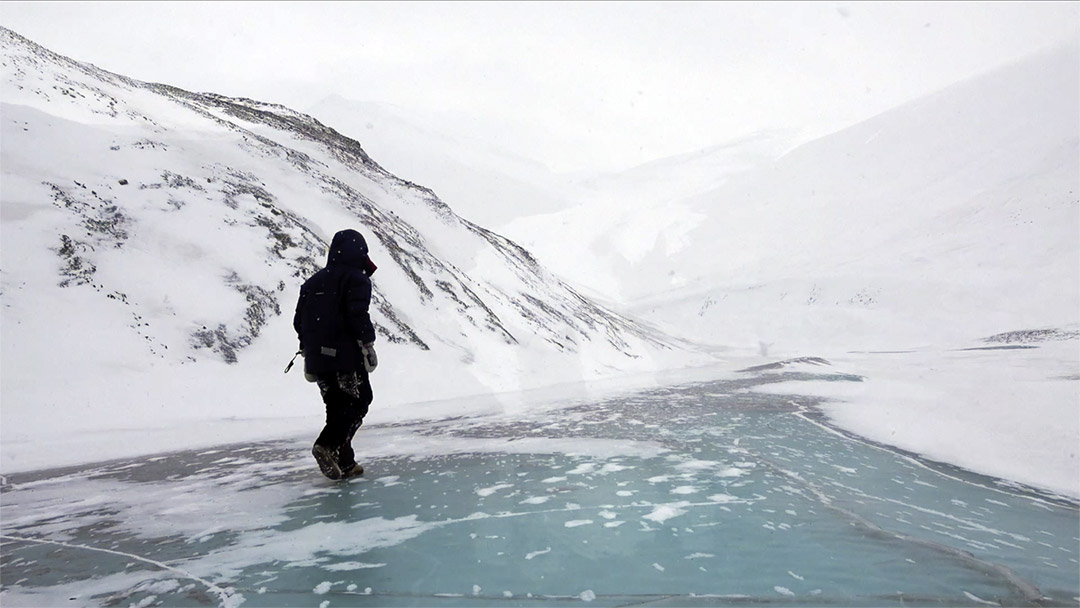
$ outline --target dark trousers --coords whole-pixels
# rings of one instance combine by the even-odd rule
[[[354,452],[351,443],[355,434],[360,427],[373,399],[373,395],[367,372],[362,370],[354,372],[340,372],[317,375],[317,381],[326,409],[326,423],[316,442],[338,455],[339,466],[344,470],[349,469],[356,464]]]

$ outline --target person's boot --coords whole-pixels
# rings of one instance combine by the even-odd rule
[[[340,467],[342,472],[342,479],[346,479],[352,477],[360,476],[363,474],[364,470],[363,466],[359,464],[354,464],[351,466],[344,466]]]
[[[312,453],[322,473],[328,478],[334,480],[342,479],[343,476],[342,471],[338,463],[338,455],[336,450],[332,450],[319,444],[315,444],[312,449]]]

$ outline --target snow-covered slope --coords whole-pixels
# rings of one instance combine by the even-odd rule
[[[363,142],[365,148],[390,172],[430,188],[461,217],[498,231],[503,224],[518,217],[553,212],[571,205],[577,197],[568,177],[556,175],[539,162],[526,159],[460,127],[457,131],[450,131],[446,121],[392,105],[349,100],[332,95],[306,110],[309,114],[342,133]]]
[[[283,107],[139,82],[61,57],[0,27],[3,69],[0,297],[2,301],[3,468],[23,468],[32,459],[19,449],[59,433],[74,437],[99,428],[132,428],[132,442],[144,441],[146,427],[179,428],[205,419],[320,416],[317,392],[294,374],[280,374],[297,345],[290,324],[299,284],[324,262],[326,245],[337,230],[357,227],[367,238],[379,270],[374,277],[373,313],[382,363],[374,383],[379,405],[515,389],[662,366],[687,357],[657,333],[587,300],[543,268],[527,251],[505,238],[457,216],[432,191],[386,172],[357,142],[307,116]]]
[[[724,182],[706,192],[641,209],[631,194],[622,200],[618,223],[580,221],[612,209],[611,205],[528,219],[507,228],[507,234],[532,234],[524,244],[545,261],[550,253],[541,246],[550,235],[568,232],[568,224],[584,232],[575,239],[614,267],[621,264],[611,291],[672,331],[717,343],[784,353],[823,354],[823,349],[896,348],[978,339],[1005,331],[1072,326],[1080,320],[1080,194],[1078,50],[1072,44],[967,81],[829,136],[801,145],[776,161],[728,173]]]
[[[689,204],[707,217],[687,239],[693,244],[668,262],[690,278],[681,293],[658,295],[653,303],[666,302],[666,318],[699,336],[705,327],[717,338],[801,346],[832,344],[850,348],[893,348],[980,338],[1006,331],[1071,325],[1080,321],[1080,85],[1080,52],[1073,46],[1046,53],[946,90],[792,151],[769,170],[748,173]],[[741,328],[728,321],[749,308],[764,320],[759,328]]]
[[[772,131],[694,152],[658,160],[617,173],[574,176],[575,206],[537,216],[524,214],[503,226],[502,231],[537,255],[544,264],[569,282],[595,296],[622,303],[633,301],[661,286],[642,280],[642,269],[662,265],[665,275],[662,285],[678,280],[678,273],[669,273],[664,260],[689,245],[686,235],[706,218],[699,210],[691,208],[685,201],[721,186],[733,175],[771,165],[790,145],[794,134],[783,131]]]

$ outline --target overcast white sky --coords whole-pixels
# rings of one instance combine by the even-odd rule
[[[5,2],[0,5],[0,24],[59,53],[138,79],[171,84],[182,88],[276,102],[303,111],[328,95],[393,104],[426,112],[444,112],[453,126],[467,125],[504,147],[560,170],[614,169],[715,145],[769,128],[808,128],[821,131],[851,123],[1058,42],[1076,38],[1080,29],[1080,3],[1074,2],[699,2],[387,3],[383,2]]]

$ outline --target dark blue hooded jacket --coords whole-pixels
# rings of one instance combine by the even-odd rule
[[[301,288],[294,318],[294,325],[305,360],[305,372],[313,374],[343,371],[360,371],[364,369],[360,345],[375,342],[375,332],[369,314],[372,287],[369,276],[375,269],[369,258],[366,242],[357,231],[349,229],[338,232],[332,240],[326,266],[306,281]]]

